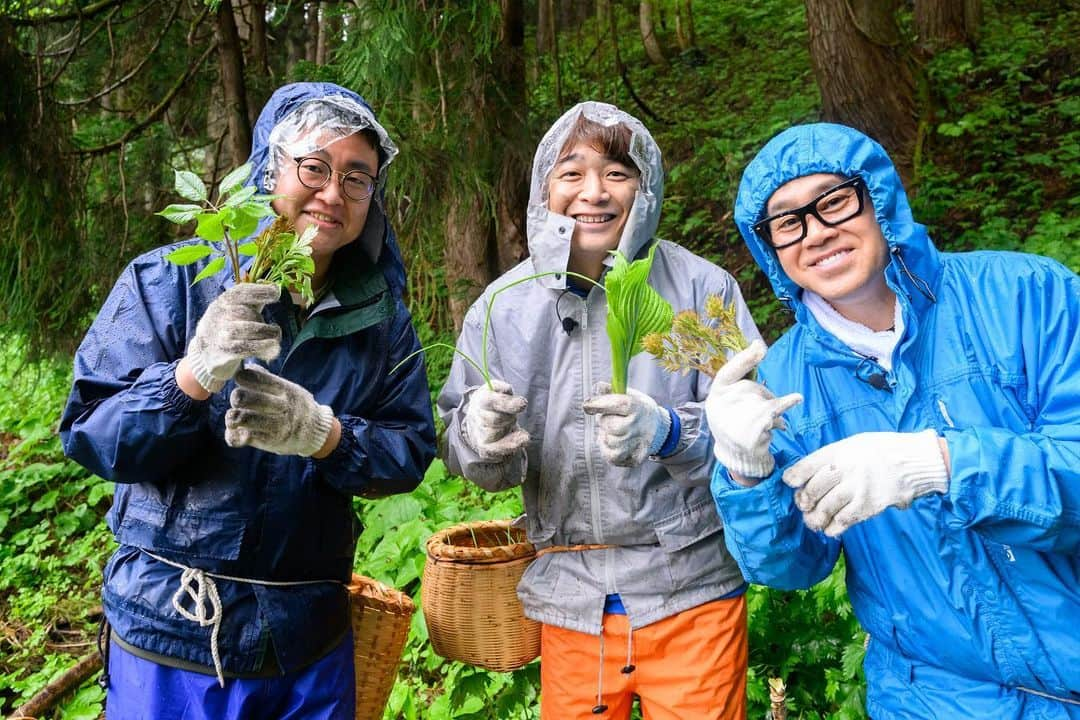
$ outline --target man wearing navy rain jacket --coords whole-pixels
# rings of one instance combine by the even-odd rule
[[[157,249],[132,261],[115,285],[76,354],[74,384],[60,427],[66,454],[117,485],[107,521],[120,545],[104,569],[103,607],[111,629],[107,673],[109,719],[353,719],[353,659],[347,592],[358,530],[351,499],[409,491],[418,484],[436,449],[426,372],[419,356],[391,375],[388,370],[420,346],[402,299],[406,273],[383,207],[382,188],[396,148],[361,97],[329,83],[296,83],[275,91],[254,128],[251,185],[279,196],[272,205],[301,231],[312,224],[319,230],[312,241],[314,302],[265,284],[235,283],[227,271],[192,285],[206,261],[178,268],[163,258],[172,248]]]
[[[941,253],[914,218],[894,166],[880,145],[857,131],[838,125],[814,124],[788,129],[770,141],[745,169],[734,214],[742,235],[782,302],[793,310],[796,322],[767,353],[758,343],[729,361],[713,383],[706,408],[719,462],[711,487],[725,526],[725,541],[749,581],[781,588],[806,588],[828,576],[843,549],[851,603],[869,638],[865,661],[868,713],[876,720],[907,718],[1080,718],[1080,405],[1080,277],[1049,258],[1000,252]],[[740,379],[760,362],[758,381]]]

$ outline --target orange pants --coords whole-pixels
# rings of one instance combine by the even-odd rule
[[[545,624],[541,631],[541,720],[593,720],[597,718],[625,720],[630,717],[634,695],[638,696],[644,720],[688,720],[743,719],[746,715],[746,677],[748,653],[746,599],[742,597],[711,602],[629,633],[628,616],[607,614],[603,618],[602,638]],[[593,710],[598,704],[598,691],[605,710],[594,715]],[[622,672],[628,665],[628,646],[632,672]]]

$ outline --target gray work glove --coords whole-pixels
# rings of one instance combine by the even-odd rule
[[[221,390],[227,380],[234,376],[245,358],[254,357],[267,361],[273,360],[280,352],[281,328],[263,321],[261,313],[263,306],[278,301],[281,291],[277,286],[259,283],[245,283],[235,284],[210,303],[197,325],[195,334],[189,344],[187,353],[188,365],[196,381],[208,392],[215,393]]]
[[[230,394],[230,407],[225,416],[225,441],[232,447],[250,446],[280,455],[310,456],[322,448],[331,432],[334,416],[332,409],[328,406],[319,404],[308,390],[295,383],[277,376],[262,367],[251,365],[239,370],[235,377],[236,386]]]
[[[879,514],[889,507],[908,508],[914,499],[932,492],[947,492],[949,480],[937,433],[933,429],[920,432],[864,432],[836,441],[811,453],[784,471],[782,481],[796,490],[795,503],[803,511],[805,525],[835,538],[852,526]]]
[[[466,444],[484,460],[499,462],[511,458],[529,442],[529,434],[517,425],[517,416],[527,405],[526,398],[514,395],[509,384],[500,380],[491,380],[491,390],[486,385],[476,388],[470,395],[461,426],[461,435]]]
[[[601,454],[613,465],[624,467],[637,467],[649,456],[657,453],[667,438],[671,428],[671,417],[667,409],[659,406],[651,397],[629,387],[625,394],[612,393],[610,383],[603,382],[596,385],[594,395],[583,403],[584,413],[597,415],[597,436]]]
[[[714,454],[718,461],[730,471],[746,479],[756,479],[768,476],[774,468],[775,462],[769,449],[773,429],[785,428],[782,413],[802,401],[802,395],[795,393],[776,398],[763,384],[743,378],[760,363],[767,351],[763,341],[756,340],[748,347],[729,359],[719,371],[714,379],[705,403],[705,410],[714,443]]]

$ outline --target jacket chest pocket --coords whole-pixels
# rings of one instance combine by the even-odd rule
[[[148,550],[224,560],[238,560],[246,524],[243,518],[234,513],[208,510],[196,511],[172,511],[164,505],[148,500],[134,500],[126,505],[117,533],[118,543]]]
[[[928,388],[933,411],[941,427],[963,429],[971,427],[986,426],[1006,428],[1019,432],[1029,432],[1035,425],[1036,411],[1029,401],[1027,380],[1024,376],[1003,371],[997,368],[982,368],[970,366],[963,372],[956,372],[938,379]]]

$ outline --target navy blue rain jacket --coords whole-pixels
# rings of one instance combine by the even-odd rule
[[[848,592],[858,619],[871,636],[865,661],[868,713],[876,720],[900,718],[1080,718],[1080,698],[1080,362],[1080,278],[1056,262],[1033,255],[998,252],[938,253],[924,227],[913,220],[899,177],[883,149],[862,134],[840,125],[818,124],[793,128],[772,139],[745,171],[737,202],[735,221],[778,296],[794,310],[796,323],[768,352],[759,377],[777,395],[800,392],[806,400],[785,414],[787,429],[774,431],[775,472],[755,488],[737,486],[722,467],[714,474],[712,489],[725,524],[725,541],[749,581],[786,589],[808,587],[828,576],[842,548],[845,554]],[[858,355],[822,328],[802,302],[800,290],[783,271],[773,250],[752,230],[773,191],[788,181],[814,172],[863,177],[891,255],[885,274],[902,307],[905,328],[890,372]],[[948,491],[918,498],[908,510],[891,508],[833,539],[807,529],[780,474],[794,461],[827,444],[864,431],[918,432],[932,427],[947,441],[952,468]]]
[[[284,672],[301,667],[329,652],[348,629],[347,592],[359,526],[352,507],[352,496],[374,497],[414,489],[434,455],[434,429],[426,374],[419,355],[392,375],[390,369],[420,346],[401,296],[405,275],[395,240],[378,200],[370,209],[363,236],[381,238],[381,252],[375,262],[357,241],[335,253],[330,290],[300,330],[288,293],[264,310],[265,319],[282,326],[282,353],[267,368],[311,391],[319,403],[330,405],[343,427],[340,446],[324,460],[278,455],[251,448],[230,449],[222,439],[231,383],[204,403],[191,400],[177,387],[174,371],[207,305],[233,282],[226,271],[192,286],[203,264],[178,267],[162,259],[172,248],[162,248],[135,259],[121,275],[76,354],[73,389],[60,425],[65,453],[92,471],[118,484],[107,520],[120,546],[105,568],[104,603],[106,615],[119,637],[136,648],[207,667],[212,666],[210,629],[180,617],[171,604],[182,571],[151,558],[144,550],[181,564],[228,576],[280,582],[328,581],[285,588],[217,580],[223,608],[218,646],[227,673],[249,673],[272,657]],[[265,143],[271,127],[301,102],[335,92],[363,102],[357,95],[335,85],[304,83],[284,87],[273,95],[255,127],[254,178],[261,178],[266,159]]]

